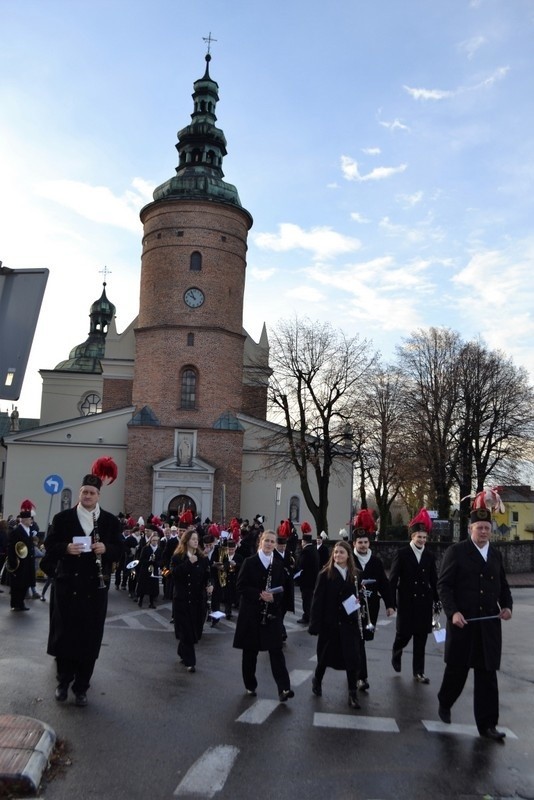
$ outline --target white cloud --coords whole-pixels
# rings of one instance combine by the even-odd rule
[[[276,268],[267,268],[263,269],[253,267],[255,268],[247,268],[247,275],[255,279],[256,281],[263,282],[270,280],[278,271]]]
[[[385,179],[395,174],[404,172],[407,168],[407,164],[402,164],[396,167],[376,167],[368,173],[364,175],[360,175],[358,162],[347,156],[341,155],[341,167],[344,179],[351,181],[365,182]]]
[[[492,74],[482,80],[471,86],[461,86],[453,90],[428,89],[422,88],[415,88],[404,85],[403,88],[416,100],[439,100],[451,98],[457,95],[493,86],[496,82],[503,79],[508,74],[510,67],[506,66],[497,68]]]
[[[381,154],[381,149],[378,147],[370,147],[368,148],[363,148],[362,151],[364,154],[371,155],[377,155]]]
[[[411,130],[407,125],[403,123],[397,118],[392,121],[379,121],[380,125],[392,131],[397,130]]]
[[[151,186],[141,178],[135,178],[132,182],[133,189],[127,189],[121,197],[117,197],[107,186],[91,186],[82,182],[63,179],[46,181],[37,184],[35,188],[38,194],[74,211],[81,216],[94,222],[101,223],[125,229],[138,234],[142,226],[139,219],[139,208],[152,199]]]
[[[311,303],[318,303],[325,300],[325,295],[317,289],[309,286],[310,285],[301,285],[289,290],[286,294],[287,297]]]
[[[396,199],[398,203],[402,205],[405,208],[412,208],[421,202],[423,198],[423,191],[419,191],[412,194],[399,194]]]
[[[358,212],[351,212],[350,217],[353,220],[360,224],[366,224],[370,222],[371,220],[365,217],[361,214]]]
[[[458,44],[458,49],[466,54],[468,59],[472,60],[474,56],[477,51],[482,45],[486,43],[486,40],[484,36],[475,36],[463,41]]]
[[[329,227],[318,227],[305,230],[296,224],[288,223],[280,223],[278,233],[258,233],[253,237],[256,246],[262,249],[278,252],[286,252],[299,249],[311,252],[314,259],[329,260],[342,254],[356,251],[362,246],[359,239],[338,233]]]

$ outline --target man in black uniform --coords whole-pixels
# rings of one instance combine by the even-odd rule
[[[32,532],[31,533],[32,519],[31,508],[22,507],[19,516],[20,523],[10,531],[8,535],[6,568],[9,576],[11,610],[17,612],[29,610],[24,602],[28,589],[35,584],[35,567]]]
[[[302,603],[302,616],[296,623],[309,625],[311,604],[317,578],[320,568],[319,557],[316,546],[312,539],[311,526],[304,520],[301,525],[302,539],[302,544],[300,553],[297,560],[295,576],[298,576],[297,580],[301,591]]]
[[[86,694],[102,642],[112,565],[122,554],[119,518],[100,508],[99,499],[103,479],[113,482],[117,467],[112,460],[106,458],[95,461],[92,474],[84,476],[77,506],[55,515],[46,542],[47,554],[57,565],[52,588],[50,611],[50,624],[47,653],[56,657],[58,685],[55,694],[56,700],[63,703],[67,698],[70,683],[75,696],[75,705],[87,706]]]
[[[438,583],[438,591],[448,621],[444,656],[446,665],[442,684],[438,694],[440,719],[447,724],[451,722],[451,707],[461,694],[470,668],[474,669],[474,716],[480,736],[502,742],[506,733],[497,730],[499,706],[497,671],[500,667],[501,651],[501,620],[511,619],[513,601],[504,570],[500,552],[489,543],[492,528],[490,508],[480,507],[472,511],[470,519],[470,538],[449,547],[445,553]]]
[[[388,580],[381,559],[372,553],[370,547],[369,534],[363,529],[355,529],[354,551],[355,563],[358,573],[358,585],[362,596],[361,608],[363,635],[360,640],[360,667],[358,683],[358,689],[366,692],[369,688],[365,642],[373,640],[380,606],[380,599],[382,599],[386,608],[386,613],[388,617],[394,614],[394,605]]]

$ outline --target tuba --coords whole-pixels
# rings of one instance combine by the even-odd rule
[[[13,573],[17,571],[20,566],[20,562],[26,558],[27,558],[29,552],[26,544],[22,541],[18,541],[15,543],[16,565],[13,569],[10,567],[8,562],[6,560],[6,568],[8,572]]]

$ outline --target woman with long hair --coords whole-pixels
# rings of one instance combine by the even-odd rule
[[[317,696],[322,696],[322,681],[327,667],[346,671],[348,687],[348,705],[355,710],[360,708],[357,697],[357,687],[361,631],[359,623],[357,574],[350,546],[346,541],[338,541],[335,545],[327,563],[318,575],[311,605],[309,631],[312,635],[318,635],[317,650],[317,665],[312,682],[312,691]]]
[[[209,563],[199,544],[199,536],[195,528],[189,528],[183,533],[171,559],[171,569],[173,577],[173,614],[175,633],[178,644],[177,653],[190,674],[196,671],[196,657],[194,645],[200,640],[206,615],[209,574]]]

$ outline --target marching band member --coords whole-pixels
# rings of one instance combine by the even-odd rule
[[[283,651],[283,629],[282,620],[283,602],[282,597],[287,588],[288,578],[281,561],[273,556],[277,540],[274,531],[267,530],[261,534],[258,552],[244,560],[237,579],[237,589],[240,596],[240,605],[233,645],[236,649],[242,649],[242,675],[246,691],[249,696],[256,696],[257,683],[256,674],[257,656],[260,651],[269,651],[271,671],[277,686],[279,701],[284,702],[293,697],[294,693],[290,686],[290,680]],[[273,593],[271,589],[280,590]]]
[[[22,501],[19,517],[19,524],[8,532],[6,567],[9,578],[11,611],[16,612],[29,610],[24,601],[28,590],[35,585],[35,567],[32,532],[32,515],[31,511],[33,504],[29,501]]]
[[[318,573],[320,568],[319,557],[316,546],[312,540],[311,525],[304,520],[301,525],[302,539],[302,545],[300,553],[297,560],[296,571],[302,599],[302,616],[296,623],[308,625],[312,598]]]
[[[336,670],[345,670],[348,684],[348,705],[354,709],[359,709],[360,705],[357,698],[357,687],[361,633],[357,595],[356,570],[350,546],[347,542],[341,541],[335,544],[328,562],[318,575],[312,601],[310,621],[308,629],[310,634],[318,635],[317,648],[317,665],[312,682],[312,693],[319,697],[322,695],[322,681],[328,666]]]
[[[363,634],[360,640],[360,669],[358,683],[358,689],[366,692],[369,688],[367,662],[365,646],[365,642],[373,640],[380,606],[380,599],[382,599],[386,608],[386,615],[389,617],[394,614],[393,602],[389,583],[381,559],[373,554],[370,548],[369,535],[363,528],[355,530],[354,539],[354,551],[355,565],[358,572],[358,583],[360,589],[362,612],[362,630]]]
[[[171,560],[171,567],[173,578],[173,615],[175,634],[178,644],[177,653],[190,674],[196,672],[196,657],[194,645],[200,640],[205,619],[207,602],[206,596],[209,580],[209,563],[199,546],[199,537],[195,528],[189,528],[182,533],[179,543]]]
[[[163,549],[160,545],[160,535],[155,530],[150,537],[148,543],[142,550],[140,554],[139,563],[137,567],[138,575],[136,590],[139,608],[142,608],[143,600],[146,593],[149,598],[149,608],[153,609],[156,608],[154,601],[159,596],[159,580],[160,570],[163,553]]]

